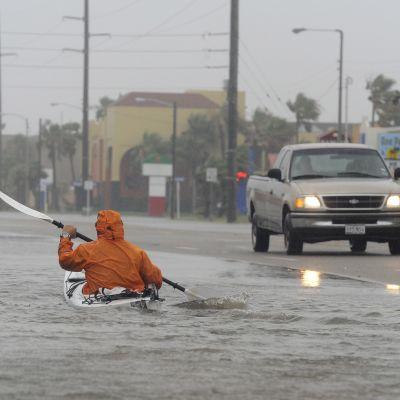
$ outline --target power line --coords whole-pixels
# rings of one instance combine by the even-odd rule
[[[247,46],[241,38],[240,42],[250,58],[252,59],[254,64],[259,70],[270,89],[286,114],[289,114],[289,110],[287,108],[287,104],[283,103],[281,98],[277,92],[272,85],[266,78],[264,69],[260,67],[260,66],[255,58],[252,54]]]
[[[240,58],[240,59],[242,63],[246,66],[252,75],[259,85],[263,90],[263,92],[268,98],[271,102],[276,111],[278,111],[278,109],[277,105],[274,100],[268,93],[264,88],[264,84],[258,79],[254,73],[253,69],[250,66],[241,55]]]
[[[265,103],[263,99],[258,95],[257,90],[255,90],[254,85],[253,87],[249,80],[248,81],[241,70],[239,73],[240,78],[245,82],[259,102],[262,106],[268,110],[269,110],[269,108]]]
[[[323,93],[323,94],[318,97],[317,100],[318,101],[319,101],[323,98],[331,91],[338,81],[338,78],[336,78]]]
[[[332,69],[336,68],[336,64],[335,62],[335,66],[331,65],[315,72],[298,81],[288,84],[289,89],[288,90],[284,90],[285,92],[290,90],[296,87],[302,86],[304,83],[309,81],[310,80],[314,79],[319,76],[332,71]]]
[[[133,0],[135,1],[131,1],[127,4],[123,6],[104,14],[98,15],[100,16],[94,16],[93,20],[95,20],[103,18],[112,16],[128,9],[129,8],[133,7],[133,6],[142,1],[143,0]]]
[[[146,32],[145,33],[142,37],[138,37],[133,40],[128,40],[127,42],[123,43],[119,46],[119,48],[125,46],[125,45],[137,40],[141,39],[143,37],[147,37],[155,32],[165,25],[170,21],[177,17],[177,16],[181,14],[198,2],[200,0],[192,0],[191,2],[180,9],[173,14],[169,16],[161,22]]]
[[[209,65],[205,66],[142,66],[117,66],[91,67],[92,70],[191,70],[214,69],[226,69],[229,67],[226,65]],[[80,70],[83,68],[80,66],[48,65],[22,64],[6,64],[2,66],[5,68],[28,69],[42,69],[75,70]]]
[[[131,39],[140,38],[163,38],[186,37],[210,37],[223,36],[227,36],[230,34],[227,32],[204,32],[202,33],[174,33],[170,34],[166,33],[150,33],[152,34],[145,33],[129,34],[111,33],[110,35],[114,38],[133,38]],[[53,33],[43,32],[27,32],[7,31],[3,31],[1,35],[18,36],[27,36],[60,37],[78,37],[82,38],[83,34],[73,33],[59,33],[51,32]]]
[[[186,22],[167,29],[168,30],[163,30],[163,32],[169,31],[183,27],[199,21],[206,18],[222,9],[227,7],[228,3],[225,1],[224,3],[208,12]]]
[[[203,49],[199,49],[195,50],[187,49],[165,49],[143,50],[116,50],[108,49],[91,50],[91,53],[104,53],[127,54],[161,54],[192,53],[226,53],[230,50],[226,49],[222,49],[207,48]],[[3,47],[3,49],[12,50],[20,50],[34,52],[60,52],[63,50],[59,48],[40,47],[17,47],[11,46],[9,47]]]

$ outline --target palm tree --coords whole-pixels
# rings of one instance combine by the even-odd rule
[[[62,131],[61,127],[57,124],[52,124],[49,120],[44,124],[43,133],[43,140],[44,144],[48,151],[48,155],[51,161],[53,172],[52,197],[52,208],[55,210],[59,210],[59,201],[57,181],[57,177],[56,160],[60,160],[62,152]]]
[[[397,82],[390,78],[385,77],[382,73],[373,79],[367,81],[366,89],[370,91],[370,95],[368,99],[372,102],[372,111],[371,126],[373,127],[375,124],[375,117],[377,112],[382,111],[383,106],[387,102],[388,94],[390,98],[390,93],[394,84]]]
[[[295,114],[296,124],[296,142],[299,143],[299,130],[300,126],[304,124],[306,127],[311,125],[312,121],[316,121],[319,117],[320,113],[320,107],[317,101],[313,99],[309,98],[302,93],[298,93],[294,101],[295,102],[288,101],[287,104],[288,108]]]
[[[76,178],[74,162],[74,157],[76,153],[77,146],[77,142],[81,140],[82,138],[80,130],[80,124],[75,122],[65,123],[61,128],[61,145],[60,152],[63,157],[67,157],[69,159],[73,182],[75,182]]]
[[[99,101],[99,106],[97,106],[96,116],[96,120],[98,120],[105,117],[106,116],[107,108],[116,101],[106,96],[103,96]]]

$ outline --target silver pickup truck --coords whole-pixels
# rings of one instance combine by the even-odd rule
[[[400,186],[397,181],[400,177],[400,169],[395,169],[393,178],[378,151],[365,145],[345,144],[308,144],[286,146],[281,150],[274,166],[266,176],[251,175],[247,185],[247,203],[249,220],[252,224],[252,244],[255,251],[268,251],[270,234],[283,234],[287,254],[301,254],[303,250],[303,243],[313,243],[332,240],[349,240],[351,252],[365,252],[368,241],[388,243],[391,254],[400,254]]]

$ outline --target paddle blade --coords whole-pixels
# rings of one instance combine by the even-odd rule
[[[35,218],[41,219],[48,222],[52,223],[53,219],[46,215],[38,211],[32,209],[16,201],[4,193],[0,191],[0,199],[3,199],[2,200],[13,208],[25,214]]]

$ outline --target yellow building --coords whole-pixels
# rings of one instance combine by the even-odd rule
[[[142,143],[144,133],[157,133],[165,139],[170,139],[173,128],[173,102],[177,103],[177,131],[178,135],[188,129],[189,118],[194,114],[204,114],[210,117],[217,114],[225,102],[227,94],[223,91],[192,91],[183,93],[131,92],[121,97],[107,109],[106,116],[99,121],[93,121],[90,126],[90,154],[91,178],[95,181],[100,183],[99,197],[103,206],[126,209],[144,209],[147,196],[147,180],[141,174],[141,165],[133,160],[139,158],[139,154],[134,154],[134,148]],[[245,116],[245,94],[241,92],[238,99],[238,110],[241,117]],[[131,208],[133,199],[137,204]]]

